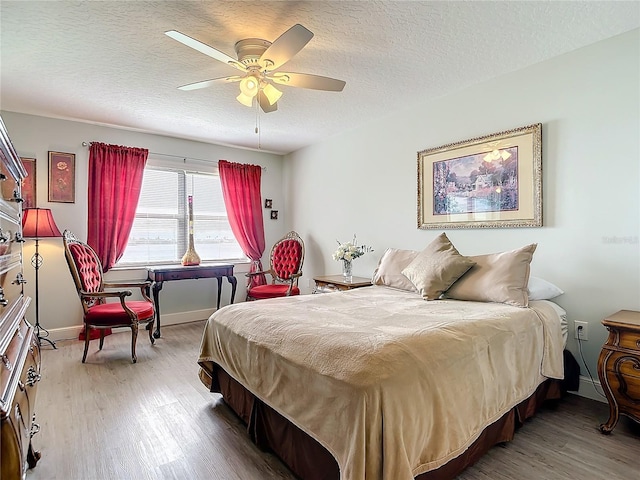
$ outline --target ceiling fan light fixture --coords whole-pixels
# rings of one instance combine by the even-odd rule
[[[248,107],[252,107],[253,98],[252,96],[248,96],[246,95],[241,92],[236,98],[240,103]]]
[[[266,97],[270,105],[274,105],[278,101],[282,95],[282,92],[269,83],[265,83],[262,90]]]
[[[240,90],[242,95],[249,97],[253,97],[257,95],[259,88],[259,80],[253,76],[249,75],[240,81]]]
[[[332,78],[302,73],[293,73],[279,72],[278,70],[300,51],[313,38],[313,33],[299,23],[287,30],[272,42],[258,38],[247,38],[237,41],[235,45],[236,59],[223,52],[196,39],[175,30],[166,31],[166,35],[184,45],[225,64],[241,71],[241,75],[227,76],[198,82],[178,87],[182,90],[193,90],[208,87],[217,82],[239,82],[240,94],[235,98],[241,103],[249,107],[253,107],[253,98],[256,98],[258,106],[266,113],[277,111],[277,102],[283,94],[272,84],[278,84],[307,89],[341,92],[347,82]]]

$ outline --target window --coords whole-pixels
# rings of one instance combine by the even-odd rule
[[[193,195],[194,229],[194,240],[195,248],[202,261],[231,260],[247,261],[230,228],[223,199],[219,176],[214,174],[147,166],[144,173],[143,184],[134,222],[127,246],[118,266],[124,265],[174,263],[179,262],[187,249],[188,243],[188,217],[187,196]]]

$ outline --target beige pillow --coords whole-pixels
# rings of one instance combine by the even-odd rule
[[[436,300],[459,278],[464,274],[474,265],[473,261],[459,253],[443,232],[425,248],[402,272],[408,278],[412,281],[425,300]]]
[[[446,293],[447,297],[452,299],[502,303],[522,307],[528,307],[528,284],[530,269],[530,263],[538,244],[531,244],[516,250],[486,255],[473,256],[469,257],[477,264],[451,286]]]
[[[382,285],[394,288],[415,292],[417,291],[413,283],[407,277],[402,274],[402,270],[418,255],[418,252],[411,250],[403,250],[392,248],[388,248],[381,258],[376,269],[373,274],[372,281],[373,285]]]

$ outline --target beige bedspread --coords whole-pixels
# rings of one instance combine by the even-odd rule
[[[337,293],[300,296],[230,305],[212,314],[205,327],[199,363],[210,368],[213,361],[253,393],[325,446],[338,461],[342,480],[406,480],[440,466],[462,453],[484,429],[533,392],[546,377],[563,378],[562,339],[558,316],[545,302],[532,302],[529,309],[498,304],[445,300],[426,302],[417,294],[378,286]]]

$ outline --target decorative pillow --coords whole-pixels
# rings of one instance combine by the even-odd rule
[[[468,272],[452,285],[446,293],[447,298],[473,301],[502,303],[522,307],[528,307],[528,293],[527,289],[530,271],[530,263],[536,248],[538,244],[531,244],[516,250],[492,254],[469,257],[476,263]]]
[[[404,290],[415,292],[417,291],[413,283],[407,277],[402,274],[402,270],[418,255],[418,252],[411,250],[403,250],[392,248],[388,248],[384,253],[380,260],[376,269],[373,274],[372,281],[373,285],[383,285],[394,288]]]
[[[415,257],[415,259],[401,272],[412,281],[425,300],[435,300],[476,263],[460,254],[443,232]]]
[[[563,294],[565,292],[552,283],[538,277],[530,276],[528,284],[528,296],[529,300],[550,300]]]

